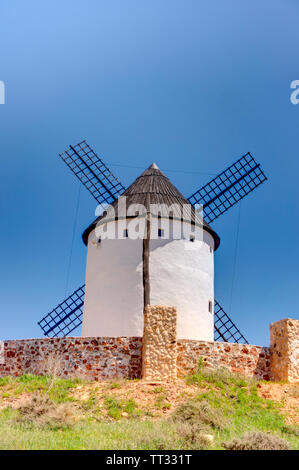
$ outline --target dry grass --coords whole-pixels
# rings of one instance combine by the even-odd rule
[[[186,448],[204,449],[208,449],[211,445],[214,439],[212,434],[209,434],[202,429],[201,425],[196,424],[184,423],[180,423],[176,430],[179,436],[181,436],[185,444]]]
[[[207,401],[198,402],[194,401],[189,401],[179,406],[173,413],[172,418],[175,422],[179,422],[186,423],[190,425],[197,426],[197,428],[202,429],[206,426],[216,429],[224,430],[229,427],[229,422],[227,418],[222,413],[221,409],[212,408]]]
[[[236,438],[222,444],[226,450],[289,450],[289,443],[284,439],[274,435],[270,433],[260,432],[252,432],[247,434],[246,434],[240,438]]]
[[[45,395],[37,394],[31,397],[27,402],[19,406],[17,410],[19,413],[18,421],[29,423],[33,423],[39,426],[49,426],[53,428],[61,428],[73,425],[78,420],[78,416],[75,412],[74,407],[69,403],[62,403],[56,404]]]
[[[222,371],[207,372],[202,369],[187,378],[188,384],[183,380],[156,385],[145,383],[139,380],[117,380],[92,383],[49,376],[38,376],[26,375],[18,378],[8,377],[0,380],[0,436],[0,449],[137,449],[141,450],[178,449],[201,449],[246,448],[253,448],[257,445],[270,446],[283,446],[287,441],[292,449],[299,449],[298,427],[289,424],[281,413],[285,397],[295,403],[298,398],[294,397],[294,391],[289,387],[290,393],[285,393],[285,385],[272,384],[271,393],[277,393],[277,403],[259,395],[269,393],[269,384],[258,384]],[[256,435],[265,437],[259,445]]]
[[[289,396],[294,398],[298,398],[299,400],[299,389],[298,385],[292,385],[289,387],[288,394]]]

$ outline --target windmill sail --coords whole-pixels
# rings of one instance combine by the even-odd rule
[[[45,336],[52,337],[63,337],[67,336],[78,327],[82,324],[82,317],[84,301],[85,285],[83,285],[48,314],[38,323],[42,330]],[[220,341],[240,343],[239,342],[249,344],[240,331],[225,312],[217,301],[215,299],[214,310],[214,331],[215,341]]]
[[[260,166],[249,153],[247,153],[215,178],[192,195],[188,200],[192,205],[203,204],[205,221],[211,222],[221,215],[261,184],[267,179]],[[99,204],[105,203],[110,204],[114,201],[124,192],[125,188],[84,140],[75,146],[71,146],[64,152],[60,156],[89,191]],[[48,314],[38,323],[46,336],[67,336],[79,326],[81,325],[84,300],[84,293],[85,285],[83,285]],[[247,343],[247,340],[215,299],[214,314],[214,329],[215,341],[221,340],[226,342]]]
[[[237,327],[230,318],[217,301],[215,298],[214,305],[214,337],[215,341],[233,342],[236,343],[248,344],[248,342]]]
[[[255,160],[249,152],[200,189],[188,198],[189,202],[194,205],[199,204],[203,204],[203,213],[205,221],[209,223],[217,218],[255,189],[267,179],[260,166]]]
[[[76,290],[67,298],[41,320],[38,324],[43,331],[44,335],[50,337],[67,336],[79,326],[81,325],[82,321],[83,307],[84,303],[85,285],[83,285]]]
[[[99,204],[105,203],[110,204],[114,201],[124,192],[125,188],[113,174],[105,164],[91,148],[85,140],[73,146],[69,146],[69,148],[60,155],[63,160],[89,191]]]

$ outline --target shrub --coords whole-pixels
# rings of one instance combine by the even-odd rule
[[[97,400],[96,395],[92,393],[87,400],[81,402],[81,407],[84,411],[88,411],[93,410],[96,408]]]
[[[196,370],[193,374],[188,376],[186,380],[188,384],[194,384],[196,383],[200,385],[208,383],[214,385],[219,388],[223,388],[224,386],[235,385],[238,387],[245,387],[249,385],[253,386],[256,382],[256,379],[253,378],[243,377],[241,375],[233,373],[224,367],[215,369],[210,369],[204,366],[203,360],[200,360]]]
[[[201,427],[196,424],[185,423],[181,423],[177,429],[177,433],[183,438],[184,448],[201,450],[209,448],[211,444],[211,439],[208,438],[208,436],[203,434]]]
[[[156,435],[160,433],[157,433],[153,436],[151,436],[147,438],[142,438],[136,441],[136,449],[151,450],[169,450],[173,448],[173,441],[165,435],[165,433],[158,435]]]
[[[227,450],[289,450],[289,444],[283,439],[270,433],[264,432],[252,432],[247,434],[240,438],[236,438],[230,441],[222,443],[223,447]]]
[[[288,391],[288,395],[295,398],[299,398],[299,389],[298,385],[293,385]]]
[[[44,425],[53,428],[60,428],[69,427],[73,425],[79,419],[75,414],[73,407],[68,403],[62,403],[51,408],[44,418]]]
[[[299,426],[293,425],[285,425],[284,427],[283,425],[282,432],[283,432],[289,435],[293,435],[297,437],[299,437]]]
[[[19,414],[20,416],[19,421],[35,424],[39,426],[48,426],[58,428],[69,426],[75,423],[76,417],[73,409],[70,404],[64,403],[56,404],[47,397],[43,395],[34,395],[28,402],[18,407]]]
[[[228,426],[228,420],[224,416],[221,409],[214,409],[205,401],[197,403],[197,402],[191,401],[184,403],[177,408],[172,415],[172,419],[176,422],[178,421],[196,425],[199,427],[203,427],[203,425],[207,425],[220,430],[226,429]]]

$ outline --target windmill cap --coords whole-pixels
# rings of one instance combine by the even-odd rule
[[[154,169],[159,170],[159,167],[155,164],[157,163],[152,163],[149,168],[150,169]]]
[[[155,206],[161,216],[169,217],[168,208],[171,207],[172,217],[178,220],[194,223],[197,221],[202,226],[205,231],[210,233],[213,237],[215,250],[217,249],[220,243],[220,239],[216,232],[204,221],[201,216],[197,214],[194,206],[188,201],[162,172],[154,162],[123,192],[122,196],[126,196],[126,208],[138,204],[146,208],[151,210],[152,206]],[[102,219],[103,213],[83,232],[83,242],[87,245],[88,236],[92,230],[96,228],[97,223]],[[114,219],[118,220],[118,200],[115,200],[111,205],[114,209]],[[190,207],[190,212],[186,220],[184,213],[182,217],[182,209],[185,205]],[[127,216],[129,218],[134,216]]]

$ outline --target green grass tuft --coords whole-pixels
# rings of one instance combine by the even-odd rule
[[[25,374],[19,377],[7,377],[0,379],[0,387],[6,389],[2,394],[3,398],[12,396],[16,397],[22,394],[40,392],[46,394],[52,400],[57,403],[61,403],[67,401],[71,401],[69,394],[69,390],[84,382],[79,379],[65,379],[48,375],[38,376],[31,374]]]
[[[122,399],[111,394],[98,397],[95,390],[89,393],[87,400],[71,399],[71,390],[84,381],[65,379],[49,376],[39,376],[27,375],[17,378],[7,377],[0,379],[0,396],[7,394],[12,397],[17,397],[24,392],[27,401],[19,406],[18,410],[7,408],[0,410],[0,449],[134,449],[138,450],[185,449],[197,449],[254,448],[259,440],[256,435],[263,436],[263,449],[284,446],[294,449],[299,449],[299,434],[298,427],[285,424],[278,404],[259,396],[256,382],[239,377],[222,370],[209,372],[201,365],[195,373],[187,378],[187,382],[199,386],[192,399],[185,393],[183,397],[186,401],[175,410],[169,419],[152,420],[152,409],[141,410],[133,399]],[[153,392],[156,396],[155,407],[161,409],[173,406],[167,397],[166,388],[158,386]],[[106,390],[120,387],[111,382]],[[126,387],[126,381],[121,381],[121,386]]]
[[[106,406],[108,416],[116,420],[118,420],[124,417],[130,417],[130,418],[139,416],[141,414],[141,410],[138,409],[138,405],[135,401],[131,399],[127,400],[118,400],[114,397],[110,396],[106,396],[104,402],[105,408]]]

